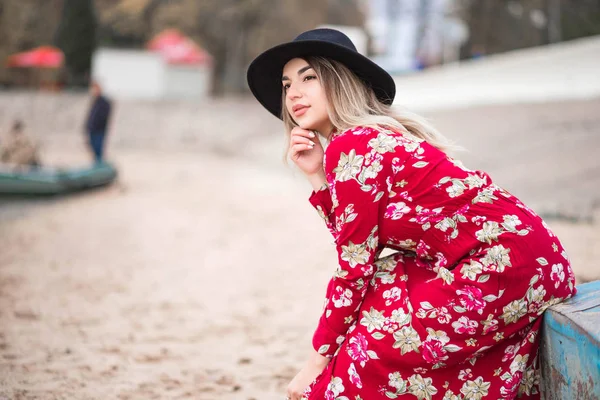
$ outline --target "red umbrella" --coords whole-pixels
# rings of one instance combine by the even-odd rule
[[[61,66],[64,60],[64,56],[61,50],[57,48],[49,46],[42,46],[31,50],[15,54],[8,57],[7,64],[8,67],[23,67],[46,68],[57,68]]]
[[[159,53],[171,64],[202,64],[211,62],[211,56],[191,40],[176,29],[168,29],[155,36],[147,45],[148,49]]]

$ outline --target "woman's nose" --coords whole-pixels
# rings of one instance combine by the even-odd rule
[[[296,98],[301,97],[301,93],[299,90],[298,91],[294,85],[290,85],[287,90],[286,94],[289,99],[294,99]]]

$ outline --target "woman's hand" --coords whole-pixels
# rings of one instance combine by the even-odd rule
[[[289,156],[302,172],[308,176],[313,176],[320,173],[323,174],[323,166],[324,150],[319,140],[314,132],[298,127],[294,127],[291,132]]]
[[[313,350],[306,364],[290,383],[287,388],[287,395],[290,400],[301,400],[303,397],[304,390],[321,374],[328,364],[330,360]]]

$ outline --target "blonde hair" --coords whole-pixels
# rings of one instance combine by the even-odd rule
[[[377,128],[383,127],[393,130],[397,130],[425,141],[444,152],[459,149],[432,126],[425,118],[407,110],[394,106],[386,105],[379,101],[371,87],[364,83],[358,76],[342,63],[322,57],[306,57],[305,59],[314,70],[325,91],[327,100],[329,104],[329,118],[335,130],[341,131],[358,126],[367,126]],[[288,138],[291,131],[297,125],[287,110],[285,103],[285,92],[282,92],[282,115]]]

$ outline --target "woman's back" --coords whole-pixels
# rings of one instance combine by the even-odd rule
[[[385,202],[385,210],[379,217],[378,229],[380,246],[413,251],[421,259],[450,269],[472,252],[479,253],[497,244],[510,243],[514,254],[517,249],[529,252],[534,246],[530,242],[524,243],[519,239],[536,231],[552,235],[539,217],[508,192],[492,183],[491,179],[485,172],[469,170],[443,152],[423,141],[401,132],[387,129],[367,127],[356,127],[340,133],[333,138],[325,156],[325,167],[333,180],[342,181],[355,179],[363,191],[371,193],[374,202],[379,195]],[[349,198],[341,185],[332,182],[332,196],[345,207],[349,203],[353,204],[361,200]],[[361,207],[354,204],[354,211],[360,215]]]

